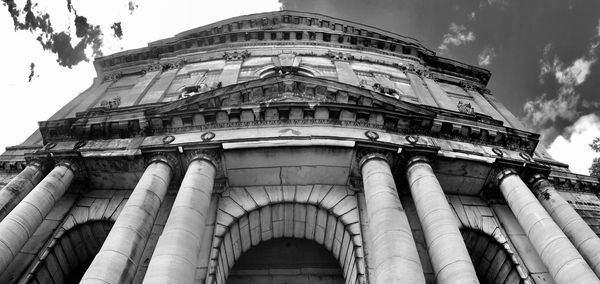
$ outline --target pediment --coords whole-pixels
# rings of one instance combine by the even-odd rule
[[[316,104],[343,104],[354,105],[366,108],[370,107],[379,108],[408,115],[414,115],[434,117],[436,112],[415,104],[407,103],[380,93],[335,81],[295,74],[293,75],[277,76],[240,83],[201,93],[195,94],[185,98],[146,110],[146,114],[155,115],[183,112],[193,110],[259,106],[274,104],[308,104],[312,106]]]

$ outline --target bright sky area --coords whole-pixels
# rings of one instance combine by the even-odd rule
[[[494,95],[535,131],[544,134],[549,151],[554,158],[569,165],[573,172],[586,174],[594,156],[599,156],[588,147],[594,137],[600,136],[600,127],[598,87],[600,83],[597,54],[600,49],[600,10],[596,1],[523,1],[495,0],[465,1],[419,1],[418,5],[413,1],[361,0],[288,0],[284,1],[287,9],[322,13],[375,26],[420,39],[430,48],[444,56],[490,69],[492,73],[490,87]],[[4,66],[0,72],[0,132],[0,153],[5,147],[22,143],[37,127],[37,122],[47,119],[70,100],[90,86],[96,74],[92,62],[82,62],[70,69],[57,64],[55,54],[42,49],[35,36],[27,31],[15,31],[12,20],[5,6],[1,6],[0,13],[0,54],[5,55]],[[73,0],[72,4],[78,14],[87,17],[89,23],[101,26],[104,33],[102,52],[106,54],[144,46],[149,42],[169,37],[183,31],[231,17],[259,12],[279,10],[282,5],[276,0],[262,1],[232,0],[211,1],[81,1]],[[68,12],[66,1],[40,1],[35,9],[49,13],[55,30],[74,30],[74,14]],[[113,36],[110,26],[120,20],[124,37],[119,40]],[[35,62],[35,74],[30,83],[28,79],[31,62]],[[129,2],[133,2],[138,6],[131,12],[129,8]],[[14,1],[21,9],[26,1]]]

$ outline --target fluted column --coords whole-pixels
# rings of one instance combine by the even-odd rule
[[[557,284],[567,284],[600,283],[600,281],[585,261],[562,231],[552,219],[540,203],[514,170],[508,169],[501,172],[497,177],[500,190],[524,231],[525,231],[530,241]]]
[[[416,246],[407,217],[399,198],[388,161],[385,156],[378,154],[370,154],[361,159],[361,167],[368,219],[370,240],[372,244],[373,252],[375,283],[425,283],[424,275]]]
[[[50,211],[67,190],[71,183],[74,177],[74,169],[72,163],[68,161],[60,161],[54,168],[10,213],[0,222],[0,274],[4,271],[25,244],[34,233],[43,220]]]
[[[144,249],[148,240],[153,225],[171,180],[173,163],[167,156],[158,155],[153,157],[123,208],[105,241],[84,275],[80,283],[131,283],[135,274]]]
[[[540,175],[534,177],[532,189],[536,194],[539,201],[557,224],[588,263],[596,275],[600,277],[600,239],[589,226],[565,199],[560,195],[546,178]]]
[[[157,243],[144,279],[144,283],[194,283],[198,257],[210,204],[216,170],[214,159],[202,154],[197,154],[192,157],[178,193],[175,200],[164,229]]]
[[[33,160],[16,176],[0,190],[0,221],[4,219],[13,208],[42,180],[47,172],[46,161],[42,160]]]
[[[452,210],[444,193],[426,157],[417,156],[408,160],[407,178],[418,216],[423,229],[424,235],[435,276],[436,282],[440,284],[451,283],[479,283],[475,270]]]

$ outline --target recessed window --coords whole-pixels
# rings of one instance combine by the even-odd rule
[[[273,32],[271,33],[270,34],[270,39],[272,40],[276,40],[276,34],[277,33]]]
[[[283,39],[285,40],[289,40],[290,38],[290,33],[288,32],[283,32]]]
[[[296,40],[302,40],[303,36],[303,32],[298,32],[294,33],[296,34]]]

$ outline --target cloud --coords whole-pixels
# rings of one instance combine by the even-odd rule
[[[481,66],[489,66],[494,58],[496,57],[495,49],[492,47],[486,47],[479,53],[478,58],[478,65]]]
[[[534,130],[539,131],[546,123],[554,122],[558,119],[565,119],[570,121],[576,118],[578,114],[577,107],[580,102],[580,95],[563,89],[556,98],[549,98],[546,93],[536,97],[532,100],[527,101],[524,106],[524,111],[526,115],[526,121]]]
[[[581,117],[570,126],[566,128],[564,134],[557,136],[549,146],[548,151],[553,158],[559,161],[569,164],[571,171],[580,174],[589,174],[588,170],[594,158],[598,156],[589,146],[595,137],[600,137],[600,117],[593,113]]]
[[[441,50],[447,50],[449,45],[459,46],[466,43],[474,41],[476,38],[475,34],[471,31],[467,31],[467,28],[463,25],[458,25],[455,23],[451,23],[449,27],[449,33],[444,34],[442,44],[438,48]]]
[[[539,79],[540,85],[544,85],[548,79],[555,81],[559,86],[553,93],[557,97],[551,97],[546,93],[526,102],[524,108],[526,123],[535,131],[543,131],[543,129],[549,127],[547,124],[556,122],[559,118],[571,122],[576,119],[579,114],[579,107],[587,108],[596,102],[582,101],[576,87],[582,84],[589,78],[592,66],[598,61],[597,50],[600,45],[600,21],[596,29],[599,34],[592,37],[589,47],[586,53],[567,64],[560,59],[557,55],[551,56],[552,50],[551,42],[544,47],[542,57],[540,60],[540,70]]]

